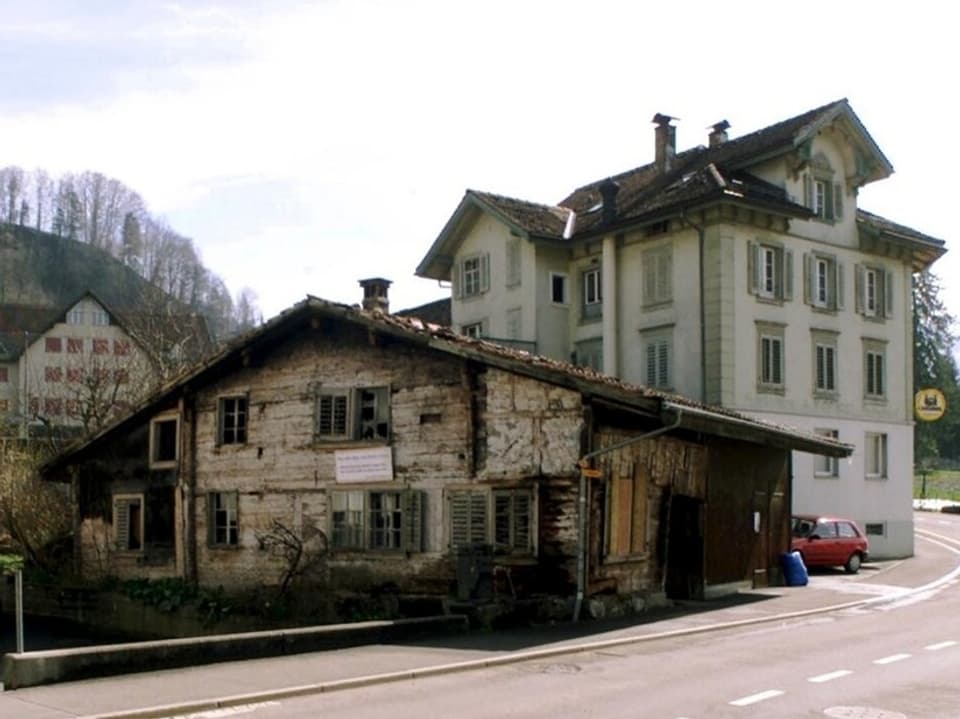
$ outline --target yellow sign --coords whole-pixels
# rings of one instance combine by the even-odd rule
[[[603,477],[603,471],[599,469],[586,468],[582,468],[582,473],[584,477],[597,479]]]
[[[930,388],[917,391],[915,395],[915,414],[918,419],[924,421],[935,421],[941,418],[945,413],[947,406],[946,399],[942,392],[937,389]]]

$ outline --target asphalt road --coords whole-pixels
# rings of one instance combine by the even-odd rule
[[[149,711],[140,716],[189,716],[200,719],[240,716],[252,719],[312,718],[346,712],[354,719],[377,716],[406,717],[632,717],[682,719],[737,717],[851,717],[873,719],[960,717],[960,590],[953,575],[960,564],[960,515],[917,514],[917,556],[907,561],[867,565],[856,578],[831,571],[815,573],[808,587],[767,589],[735,602],[705,605],[708,611],[688,611],[648,624],[543,628],[537,631],[467,637],[399,646],[371,646],[333,652],[234,663],[33,688],[0,694],[0,719],[61,719],[82,716],[133,716],[135,708],[193,702],[193,706]],[[450,671],[452,662],[505,661],[495,667]],[[423,667],[445,667],[444,673],[418,672]],[[905,596],[904,587],[925,587],[921,592]],[[367,684],[344,689],[343,680]],[[219,709],[213,702],[217,697],[226,698]]]

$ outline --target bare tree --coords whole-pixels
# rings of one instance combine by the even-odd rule
[[[297,532],[278,519],[273,518],[268,529],[254,532],[260,548],[274,553],[283,561],[278,589],[278,596],[285,596],[290,589],[293,582],[309,573],[323,570],[328,548],[326,535],[312,525],[305,527],[304,532]]]

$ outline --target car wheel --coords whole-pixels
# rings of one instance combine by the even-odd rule
[[[854,552],[848,559],[844,566],[845,571],[850,574],[857,574],[861,565],[862,559],[860,553]]]

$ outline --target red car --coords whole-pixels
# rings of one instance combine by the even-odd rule
[[[841,565],[847,573],[855,574],[859,571],[861,564],[869,557],[869,544],[867,538],[854,521],[833,516],[795,515],[792,519],[792,530],[791,551],[799,551],[806,566],[832,567]]]

